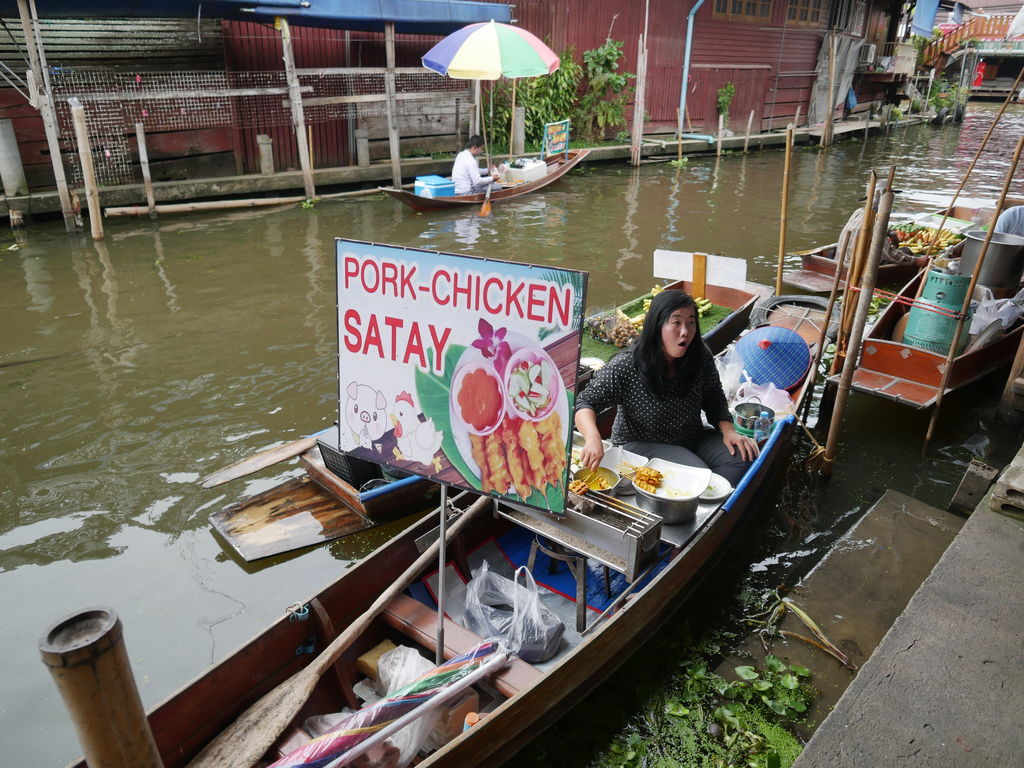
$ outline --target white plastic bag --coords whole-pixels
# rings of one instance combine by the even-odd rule
[[[973,336],[983,331],[996,320],[1000,321],[1002,329],[1006,329],[1016,321],[1024,312],[1024,289],[1012,298],[985,300],[981,301],[976,308],[970,325],[969,334]]]
[[[483,638],[504,638],[521,659],[531,663],[546,661],[558,652],[565,627],[561,620],[541,604],[536,583],[528,569],[520,566],[513,581],[490,571],[485,560],[480,569],[468,585],[465,608],[465,626]],[[522,573],[526,585],[520,585],[519,579]]]
[[[734,348],[731,347],[721,355],[715,358],[722,387],[728,401],[732,402],[736,396],[736,392],[743,382],[749,380],[744,375],[742,358],[736,353]]]
[[[379,686],[384,696],[389,696],[433,669],[433,663],[422,656],[413,648],[399,646],[381,655],[378,661],[378,676]],[[441,714],[441,710],[434,710],[421,716],[411,724],[393,734],[382,745],[383,749],[376,763],[372,762],[368,765],[393,765],[397,768],[405,768],[414,758],[436,724]],[[392,753],[395,748],[400,753],[396,756]]]
[[[777,418],[794,412],[794,403],[787,392],[776,387],[773,383],[757,384],[747,381],[740,386],[736,392],[735,400],[730,402],[732,406],[741,402],[746,402],[753,399],[773,410]]]

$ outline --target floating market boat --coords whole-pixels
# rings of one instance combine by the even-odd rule
[[[474,710],[487,714],[469,729],[454,728],[419,762],[420,766],[493,766],[512,756],[529,739],[556,720],[626,659],[697,585],[765,495],[787,456],[796,422],[792,415],[777,419],[759,455],[735,488],[699,506],[693,518],[673,525],[618,498],[590,493],[574,499],[564,518],[462,492],[452,500],[460,512],[453,528],[449,585],[469,579],[482,563],[505,574],[527,563],[547,593],[544,604],[564,621],[565,630],[554,657],[532,664],[517,657],[472,693]],[[409,527],[152,711],[148,718],[165,767],[182,768],[252,705],[283,682],[290,691],[306,668],[316,671],[310,694],[282,728],[256,743],[274,744],[257,758],[263,766],[311,742],[310,720],[359,706],[364,676],[383,640],[412,647],[430,659],[436,652],[437,609],[431,592],[437,564],[427,565],[421,552],[436,522],[432,515]],[[446,590],[442,656],[450,660],[476,648],[483,639],[460,623],[460,610]],[[815,373],[810,369],[790,392],[795,407]],[[572,561],[580,583],[567,574],[565,565],[545,555],[559,544],[558,559]],[[315,662],[315,654],[352,630],[353,642],[336,641],[326,661]],[[228,762],[202,765],[250,765],[252,761],[229,752]],[[588,567],[582,557],[599,569],[604,565],[606,578],[586,578]],[[258,735],[251,732],[240,743],[251,743]],[[382,586],[399,585],[382,594]],[[393,599],[380,599],[393,590]]]
[[[335,471],[328,470],[323,452],[313,439],[296,442],[303,450],[274,456],[253,466],[253,471],[299,454],[305,473],[263,492],[210,514],[210,524],[237,555],[246,561],[258,560],[357,533],[410,514],[421,513],[437,502],[438,484],[413,476],[388,483],[377,464],[339,455],[327,457]],[[756,301],[770,294],[769,287],[747,282],[746,291],[707,284],[705,297],[715,305],[717,322],[704,330],[704,338],[714,354],[720,352],[746,328]],[[585,342],[584,358],[594,355],[605,361],[621,349],[590,337]],[[560,364],[575,365],[576,347],[549,351]],[[232,474],[229,467],[202,480],[205,488],[246,473]],[[640,310],[645,296],[622,306],[634,317]],[[694,286],[688,281],[678,281],[667,286],[691,292]],[[334,427],[318,435],[327,445],[338,444],[331,436]],[[385,436],[384,453],[389,454],[395,446],[391,431]],[[593,369],[584,366],[578,378],[581,384],[588,381]],[[595,315],[587,322],[592,331],[598,322],[604,327],[604,315]],[[609,313],[614,322],[616,312]],[[225,472],[223,479],[215,478]]]
[[[790,254],[791,257],[800,257],[802,268],[783,272],[783,283],[813,293],[830,292],[834,280],[838,242],[828,245]],[[913,260],[906,263],[883,263],[879,265],[877,281],[879,285],[903,285],[921,270],[922,264]],[[895,222],[890,225],[890,230],[911,235],[915,232],[925,231],[928,236],[941,224],[945,209],[912,218],[899,224]],[[962,206],[955,206],[943,226],[944,232],[954,233],[958,236],[976,226],[970,219],[975,210]],[[848,259],[840,276],[839,289],[845,288],[850,264]],[[914,254],[924,256],[930,255],[922,245]],[[940,253],[944,246],[936,251]]]
[[[908,323],[912,309],[926,313],[932,311],[915,300],[920,282],[925,276],[919,273],[902,289],[895,300],[886,307],[862,342],[857,367],[852,379],[852,388],[857,391],[895,401],[919,410],[928,408],[936,403],[946,364],[956,314],[961,310],[959,305],[944,314],[940,312],[922,321],[930,324],[931,341],[916,340],[912,345],[910,333],[916,329]],[[996,369],[1012,362],[1024,330],[1024,324],[1019,320],[1004,330],[997,320],[972,338],[968,337],[966,324],[962,333],[964,348],[953,358],[944,396],[977,380]],[[838,384],[841,374],[829,377],[829,383]],[[947,332],[944,336],[938,329],[944,325]]]
[[[492,204],[538,191],[563,177],[581,162],[590,153],[589,149],[569,150],[568,155],[560,154],[546,159],[547,166],[545,175],[539,179],[493,190],[489,196]],[[486,193],[432,197],[421,196],[407,190],[385,187],[379,187],[381,191],[401,201],[416,211],[430,211],[454,209],[470,206],[479,206],[485,201]]]

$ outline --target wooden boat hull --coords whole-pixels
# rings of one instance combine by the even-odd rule
[[[495,686],[513,695],[480,723],[428,758],[420,765],[469,766],[495,765],[518,750],[526,740],[560,716],[577,697],[602,681],[675,610],[716,560],[739,526],[755,509],[770,480],[782,474],[773,470],[787,457],[795,421],[790,416],[775,429],[758,460],[727,502],[698,527],[665,569],[546,674],[523,675],[523,667],[502,674],[506,684],[496,681]],[[285,616],[154,709],[148,716],[165,768],[180,768],[253,702],[307,665],[326,644],[371,604],[389,575],[399,573],[420,554],[415,540],[429,531],[436,521],[425,517],[368,556],[309,601],[309,611],[303,620]],[[396,620],[382,616],[321,681],[297,720],[357,704],[350,689],[357,679],[353,660],[386,637]],[[454,561],[510,523],[485,516],[467,530],[466,537],[455,545]],[[459,652],[446,641],[447,658]]]
[[[537,191],[551,184],[564,176],[580,163],[590,153],[589,149],[570,150],[567,160],[563,154],[547,159],[548,173],[542,178],[534,181],[491,191],[490,199],[493,204]],[[407,190],[384,187],[379,187],[380,191],[384,192],[407,205],[414,210],[422,212],[463,208],[467,206],[480,206],[485,198],[485,193],[430,198],[417,195]]]
[[[852,387],[859,392],[895,401],[919,410],[935,405],[947,356],[892,340],[893,331],[907,311],[906,305],[895,301],[886,308],[862,343],[858,366],[853,376]],[[944,395],[970,384],[1003,365],[1012,361],[1024,332],[1024,325],[1018,325],[986,345],[964,352],[954,358]],[[899,295],[912,299],[923,276],[919,275],[903,288]],[[840,378],[839,373],[829,378],[830,383],[837,384]]]

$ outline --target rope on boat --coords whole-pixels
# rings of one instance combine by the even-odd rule
[[[935,313],[945,317],[957,320],[964,316],[957,310],[944,307],[937,305],[925,300],[909,298],[900,294],[892,293],[878,288],[874,288],[872,295],[913,308],[917,308],[926,311]],[[859,286],[852,286],[850,291],[859,292],[862,290]]]

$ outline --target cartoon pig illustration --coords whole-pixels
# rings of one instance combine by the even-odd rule
[[[391,425],[386,411],[387,400],[383,393],[371,387],[352,381],[346,391],[345,415],[346,422],[361,447],[372,450],[379,450],[379,445],[374,447],[374,441],[379,440]]]

